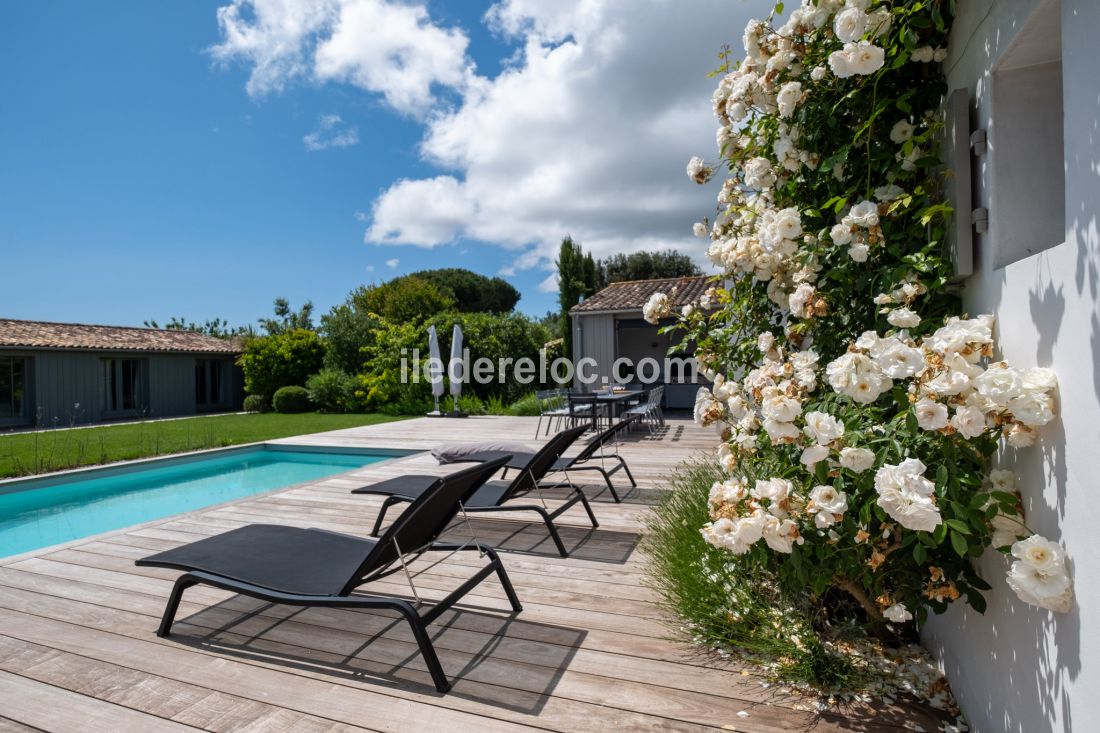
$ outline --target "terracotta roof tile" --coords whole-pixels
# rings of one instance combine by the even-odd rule
[[[668,294],[672,305],[677,307],[691,303],[697,303],[699,298],[712,284],[713,276],[701,276],[647,280],[624,281],[611,284],[570,309],[570,313],[602,312],[611,311],[640,310],[654,293],[661,292]]]
[[[238,344],[196,332],[141,328],[0,319],[0,348],[38,348],[127,351],[141,351],[230,354],[240,352]]]

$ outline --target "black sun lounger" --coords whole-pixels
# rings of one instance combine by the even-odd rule
[[[545,524],[561,556],[566,558],[568,554],[553,521],[579,501],[584,507],[594,528],[599,526],[585,495],[579,488],[575,487],[563,505],[551,512],[538,504],[518,504],[509,502],[539,489],[539,483],[557,460],[589,427],[584,425],[561,431],[555,435],[523,465],[513,480],[488,482],[478,488],[464,505],[466,512],[519,511],[532,511],[538,513]],[[351,493],[382,495],[386,496],[375,523],[372,535],[377,536],[387,511],[393,504],[417,500],[436,478],[428,475],[409,475],[354,489]],[[508,461],[508,456],[498,456],[492,461],[499,469]]]
[[[578,454],[571,456],[560,456],[552,465],[547,473],[565,473],[568,483],[548,485],[543,484],[544,488],[572,486],[568,479],[568,472],[583,471],[596,471],[601,474],[615,502],[620,504],[622,500],[611,480],[611,476],[620,470],[624,471],[631,484],[631,488],[635,488],[637,484],[622,456],[617,453],[603,453],[602,449],[614,440],[615,436],[638,418],[632,417],[620,421],[600,432],[590,439]],[[511,457],[507,463],[505,475],[508,469],[522,469],[533,457],[534,453],[514,451],[510,453]],[[493,451],[472,454],[469,459],[492,460],[509,454]]]
[[[260,524],[246,526],[138,560],[136,565],[173,568],[186,571],[174,584],[157,635],[168,636],[184,590],[199,583],[268,601],[290,605],[394,610],[408,622],[438,691],[447,692],[450,687],[427,631],[428,625],[491,574],[496,573],[515,612],[523,610],[499,557],[492,548],[472,542],[461,545],[435,542],[468,499],[505,463],[505,459],[486,462],[434,480],[393,523],[380,539],[365,539],[324,530]],[[352,595],[357,587],[405,568],[404,557],[417,552],[475,550],[485,553],[491,561],[451,593],[421,614],[411,602],[399,597]]]

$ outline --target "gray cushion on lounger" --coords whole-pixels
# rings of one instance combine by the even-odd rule
[[[504,441],[492,441],[488,442],[454,444],[441,446],[432,450],[432,455],[441,464],[445,464],[457,462],[471,454],[485,452],[511,452],[530,453],[535,451],[532,447],[524,443]]]

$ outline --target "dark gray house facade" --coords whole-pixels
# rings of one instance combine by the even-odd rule
[[[0,319],[0,429],[89,423],[116,420],[180,416],[240,409],[243,398],[243,378],[235,362],[240,348],[233,342],[193,332]]]

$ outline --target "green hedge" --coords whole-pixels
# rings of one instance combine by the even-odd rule
[[[280,387],[304,385],[307,378],[321,368],[324,355],[324,345],[316,333],[302,329],[294,329],[281,334],[249,339],[238,362],[243,370],[246,391],[250,394],[272,396]]]

